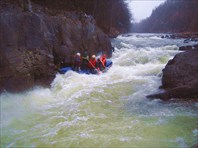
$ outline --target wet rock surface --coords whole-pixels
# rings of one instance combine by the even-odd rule
[[[198,48],[198,44],[196,44],[194,45],[183,46],[179,47],[180,52],[181,51],[184,51],[193,50]]]
[[[185,43],[187,43],[191,41],[196,42],[198,41],[198,33],[173,33],[175,34],[170,34],[162,35],[161,38],[176,39],[181,39],[181,38],[185,39],[184,42]]]
[[[87,51],[90,55],[100,52],[106,53],[109,58],[112,53],[110,40],[107,35],[102,32],[95,24],[94,20],[91,16],[87,16],[83,13],[73,12],[65,12],[62,14],[54,16],[44,13],[40,7],[35,6],[38,10],[30,11],[26,11],[14,4],[10,4],[5,1],[5,3],[1,2],[0,17],[0,91],[7,91],[16,92],[28,89],[36,85],[48,86],[54,78],[58,68],[62,65],[71,65],[73,55],[77,52],[82,52]]]
[[[77,10],[81,12],[85,12],[87,15],[91,15],[95,19],[96,23],[97,26],[110,37],[114,38],[121,34],[129,32],[131,29],[131,23],[130,21],[131,15],[128,8],[127,3],[123,0],[30,0],[33,2],[40,5],[45,7],[48,11],[49,13],[54,14],[60,13],[62,11],[75,11]]]
[[[155,94],[147,96],[149,98],[159,98],[165,100],[167,100],[173,98],[187,98],[198,97],[198,50],[197,48],[193,50],[191,50],[177,54],[172,60],[170,60],[163,71],[162,84],[162,88],[166,90],[165,91],[164,93]]]

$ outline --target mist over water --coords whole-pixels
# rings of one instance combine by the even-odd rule
[[[63,75],[57,74],[49,89],[37,87],[24,93],[14,94],[4,93],[0,96],[1,104],[1,147],[48,147],[84,147],[98,146],[103,147],[173,147],[189,147],[197,143],[198,129],[198,104],[193,102],[177,101],[164,102],[159,100],[149,100],[144,96],[154,93],[162,91],[157,88],[161,85],[162,70],[170,59],[179,52],[177,47],[184,44],[182,39],[173,40],[167,39],[161,39],[158,34],[129,34],[122,35],[111,41],[115,49],[112,59],[114,64],[106,73],[99,75],[92,75],[78,74],[71,71]],[[188,44],[194,44],[193,42]]]

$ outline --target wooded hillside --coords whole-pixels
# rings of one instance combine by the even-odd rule
[[[130,21],[131,14],[127,8],[127,4],[122,0],[32,0],[32,2],[34,2],[38,4],[46,7],[50,9],[50,10],[54,10],[73,11],[84,12],[88,15],[92,15],[96,21],[96,23],[103,31],[111,36],[112,35],[117,34],[124,33],[128,32],[131,26]]]
[[[198,1],[196,0],[167,0],[167,1],[158,7],[154,10],[153,9],[152,15],[148,18],[137,24],[134,24],[133,29],[134,32],[198,32]]]

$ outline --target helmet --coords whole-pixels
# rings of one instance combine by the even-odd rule
[[[75,54],[78,56],[80,56],[80,53]]]
[[[92,58],[96,58],[96,56],[94,55],[92,55]]]

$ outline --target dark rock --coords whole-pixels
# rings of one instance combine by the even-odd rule
[[[122,33],[126,33],[130,30],[131,26],[130,17],[130,13],[128,8],[127,5],[124,0],[32,0],[32,2],[34,2],[51,10],[50,13],[52,14],[56,14],[61,12],[62,11],[74,11],[78,10],[79,11],[84,12],[89,15],[84,15],[84,17],[90,17],[90,15],[94,17],[96,23],[100,28],[102,30],[111,37],[118,37],[116,36]]]
[[[166,101],[167,100],[171,99],[172,98],[187,98],[198,97],[198,85],[194,86],[196,85],[192,86],[184,86],[178,87],[168,90],[167,90],[163,93],[155,94],[147,96],[149,98],[153,99],[158,98]]]
[[[198,50],[198,44],[194,44],[196,45],[192,45],[194,46],[192,47],[194,50]]]
[[[162,84],[163,88],[172,88],[180,86],[192,84],[194,81],[198,81],[198,50],[196,49],[197,50],[192,50],[187,52],[183,52],[178,54],[171,60],[168,63],[163,71]]]
[[[198,143],[194,143],[196,144],[194,144],[189,148],[198,148]]]
[[[181,51],[192,50],[193,48],[193,46],[189,45],[187,46],[183,46],[179,47],[180,52]]]
[[[198,44],[194,45],[183,46],[179,47],[179,50],[182,51],[194,50],[198,49]]]
[[[195,42],[197,42],[198,40],[197,38],[188,38],[184,40],[184,43]]]
[[[184,42],[185,43],[189,43],[189,39],[185,39]]]
[[[175,34],[171,35],[170,36],[171,39],[175,39],[177,37],[174,35]]]
[[[196,49],[185,52],[180,53],[176,55],[173,59],[169,61],[165,68],[164,70],[163,68],[162,86],[161,88],[165,89],[165,92],[157,94],[155,94],[147,96],[149,98],[159,98],[163,100],[167,100],[173,98],[188,98],[197,97],[198,95],[198,50]]]
[[[38,84],[48,86],[55,76],[57,70],[61,64],[66,65],[71,65],[73,56],[77,51],[82,53],[86,50],[90,54],[95,54],[99,52],[106,53],[109,58],[112,54],[110,38],[105,34],[95,25],[92,17],[84,17],[85,13],[68,12],[55,16],[51,16],[44,13],[40,7],[37,7],[38,11],[32,2],[35,12],[24,12],[21,8],[14,4],[11,10],[1,7],[0,20],[0,91],[22,91]],[[11,4],[7,4],[9,8]],[[6,3],[4,3],[4,4],[6,8]]]

